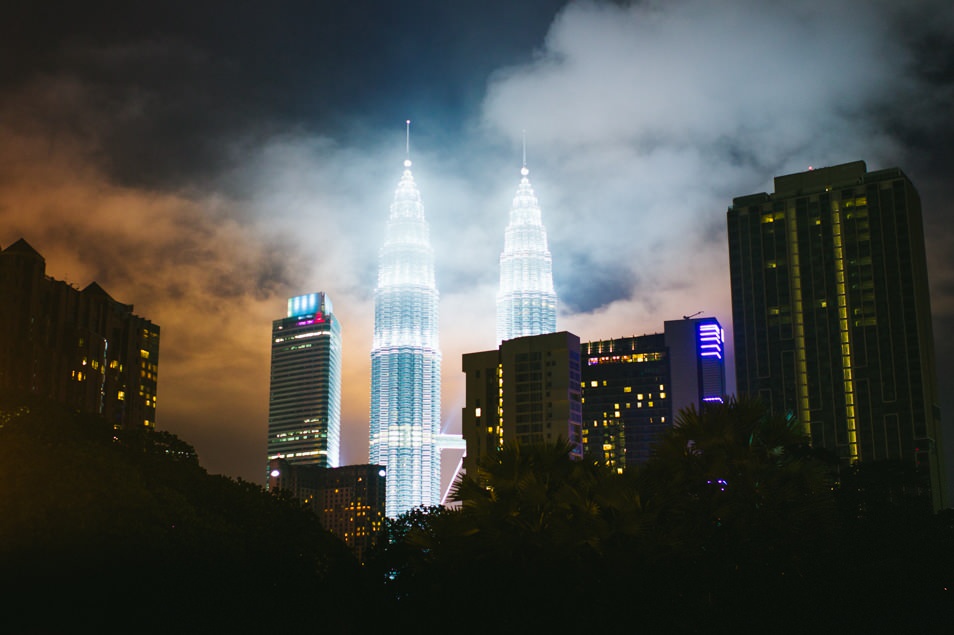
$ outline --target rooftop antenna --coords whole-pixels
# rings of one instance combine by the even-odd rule
[[[705,311],[700,310],[690,315],[683,315],[683,319],[688,320],[694,317],[703,313]]]
[[[405,166],[410,168],[411,163],[409,153],[409,145],[410,125],[411,121],[408,119],[406,122],[406,153]]]
[[[529,170],[527,169],[526,152],[526,132],[525,128],[522,132],[522,148],[523,160],[521,172],[522,176],[526,176],[529,174]]]

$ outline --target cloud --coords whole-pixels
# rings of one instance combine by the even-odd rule
[[[506,40],[486,58],[487,31],[458,38],[432,30],[421,43],[408,34],[386,42],[387,25],[371,25],[382,46],[369,54],[343,30],[314,50],[270,49],[268,34],[285,33],[278,17],[263,26],[258,49],[238,50],[223,39],[198,43],[182,32],[96,46],[93,38],[64,40],[46,71],[29,74],[0,100],[0,245],[23,236],[47,257],[48,274],[83,286],[93,280],[162,327],[158,423],[196,445],[208,469],[259,480],[265,439],[270,321],[283,315],[286,297],[318,290],[330,294],[344,333],[343,462],[366,461],[373,301],[378,254],[405,150],[403,120],[411,116],[413,168],[431,228],[441,306],[445,421],[458,427],[462,391],[461,354],[493,347],[498,260],[510,204],[519,181],[521,130],[526,130],[530,176],[548,230],[560,307],[558,326],[591,340],[660,331],[663,321],[702,311],[729,326],[731,314],[724,212],[735,196],[773,189],[772,176],[863,158],[871,170],[900,165],[923,191],[936,315],[952,316],[949,180],[954,131],[948,108],[954,93],[954,6],[937,0],[910,3],[808,0],[794,3],[673,1],[627,3],[569,2],[539,41],[518,39],[546,29],[508,27]],[[492,73],[479,103],[460,104],[461,96],[479,94],[492,59],[504,59],[517,61]],[[439,45],[453,50],[419,67],[411,63]],[[317,32],[346,28],[329,22]]]

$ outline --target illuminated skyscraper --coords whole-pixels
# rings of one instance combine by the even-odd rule
[[[498,343],[512,338],[556,332],[556,305],[557,301],[552,278],[552,261],[548,247],[546,230],[542,223],[541,212],[537,199],[528,179],[529,172],[525,159],[521,172],[522,177],[512,203],[509,223],[506,229],[504,249],[500,257],[500,281],[496,305],[496,335]]]
[[[390,211],[386,240],[380,251],[378,280],[374,295],[375,313],[373,341],[370,416],[370,462],[387,467],[386,514],[395,517],[415,506],[440,504],[440,454],[436,443],[440,425],[441,353],[439,347],[439,297],[434,274],[434,259],[420,194],[410,170],[411,161],[407,159]]]
[[[337,467],[339,460],[341,370],[341,332],[329,298],[323,292],[289,298],[287,317],[273,321],[268,436],[268,460],[283,459],[293,465],[314,465],[324,467]]]
[[[930,489],[936,510],[944,503],[940,420],[926,260],[919,195],[905,174],[897,168],[868,172],[864,163],[860,161],[774,178],[775,193],[736,197],[727,213],[737,385],[739,392],[759,398],[777,414],[792,413],[805,425],[815,446],[834,452],[846,462],[901,461],[921,474],[924,492]]]

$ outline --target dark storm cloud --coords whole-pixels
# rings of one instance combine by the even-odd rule
[[[66,3],[23,4],[10,12],[0,26],[0,38],[5,44],[5,63],[0,63],[0,84],[8,90],[50,82],[81,87],[81,95],[37,114],[49,128],[78,128],[97,139],[97,160],[119,184],[150,187],[203,187],[204,182],[244,159],[230,151],[236,140],[262,141],[291,125],[316,134],[398,119],[410,113],[442,120],[447,129],[461,125],[462,115],[479,103],[485,75],[520,51],[526,54],[545,32],[549,21],[538,16],[552,15],[564,2],[538,0],[511,7],[509,3],[413,1],[398,3],[359,0],[350,2],[287,2],[276,8],[258,2]]]

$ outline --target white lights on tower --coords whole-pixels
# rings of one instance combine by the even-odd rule
[[[441,360],[438,333],[438,294],[434,273],[434,259],[420,194],[412,175],[408,158],[391,206],[386,240],[379,254],[379,274],[374,296],[374,332],[371,356],[372,366],[370,420],[370,462],[386,466],[386,515],[394,517],[416,506],[438,505],[440,501],[440,455],[436,441],[440,424]]]
[[[541,210],[528,178],[529,172],[525,163],[521,171],[522,177],[511,207],[509,224],[506,229],[504,248],[500,258],[500,282],[497,298],[496,335],[498,342],[518,337],[556,332],[556,308],[557,298],[553,287],[551,255],[548,248],[546,231],[542,223]]]

